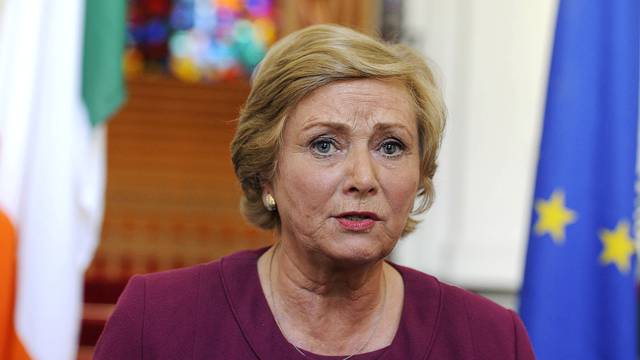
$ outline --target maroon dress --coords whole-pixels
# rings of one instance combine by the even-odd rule
[[[239,252],[210,263],[182,269],[133,277],[123,293],[98,342],[94,359],[304,359],[283,336],[276,324],[260,286],[257,269],[257,259],[268,249]],[[521,359],[534,359],[529,339],[521,321],[515,313],[467,291],[439,282],[436,278],[408,268],[391,264],[401,273],[404,283],[405,295],[400,324],[394,339],[388,347],[372,352],[353,356],[352,360],[395,359]],[[338,356],[324,356],[307,353],[307,359],[342,359]]]

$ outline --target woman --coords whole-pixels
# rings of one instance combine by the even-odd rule
[[[516,314],[469,292],[439,282],[434,277],[384,261],[400,238],[413,230],[417,222],[409,216],[427,210],[433,195],[432,179],[436,168],[436,157],[444,126],[444,106],[430,70],[423,60],[404,45],[388,45],[338,25],[321,25],[307,28],[285,37],[270,50],[256,74],[232,144],[233,163],[244,193],[240,210],[255,225],[275,231],[277,242],[272,248],[237,253],[214,262],[185,269],[134,277],[126,288],[98,344],[95,358],[315,359],[533,359],[525,329]]]

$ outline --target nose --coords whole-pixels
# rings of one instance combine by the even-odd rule
[[[352,148],[347,158],[346,171],[346,177],[344,185],[344,191],[346,194],[355,195],[359,197],[365,197],[374,195],[379,191],[379,186],[375,161],[366,147],[362,148],[356,149]]]

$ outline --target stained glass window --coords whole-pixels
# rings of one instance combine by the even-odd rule
[[[268,47],[276,40],[276,28],[272,0],[129,0],[129,45],[125,61],[127,72],[133,74],[149,70],[157,70],[168,71],[178,78],[189,82],[225,80],[248,76],[264,55]]]

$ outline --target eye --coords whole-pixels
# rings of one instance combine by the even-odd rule
[[[380,150],[383,154],[384,155],[388,157],[394,157],[398,156],[402,153],[404,149],[404,145],[400,142],[396,140],[391,139],[383,142],[380,147]]]
[[[313,141],[310,145],[311,150],[316,154],[322,156],[327,156],[337,151],[336,143],[335,140],[328,138],[320,138]]]

